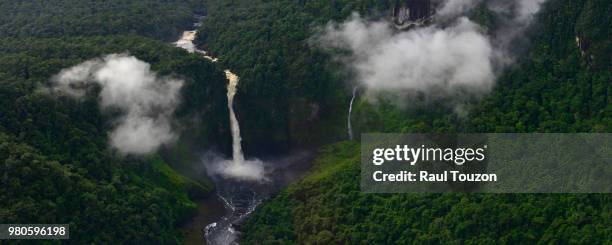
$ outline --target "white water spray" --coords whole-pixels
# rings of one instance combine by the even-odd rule
[[[352,124],[351,119],[353,104],[356,97],[356,93],[358,88],[356,85],[353,89],[352,93],[352,97],[350,101],[348,115],[347,123],[348,125],[348,131],[349,139],[352,140],[353,140],[354,136],[353,135]]]
[[[218,59],[208,55],[206,51],[202,50],[196,48],[195,44],[193,42],[195,39],[197,32],[198,31],[192,30],[190,31],[184,31],[181,37],[178,41],[174,43],[176,47],[182,48],[191,53],[199,53],[205,58],[213,62],[217,62],[219,60]],[[227,77],[227,72],[226,75]]]

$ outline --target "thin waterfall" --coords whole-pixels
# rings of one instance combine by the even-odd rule
[[[352,98],[351,98],[349,107],[347,123],[348,125],[348,131],[349,139],[352,140],[354,139],[353,134],[351,118],[353,105],[354,101],[356,97],[356,93],[358,88],[356,85],[353,89],[352,94]]]

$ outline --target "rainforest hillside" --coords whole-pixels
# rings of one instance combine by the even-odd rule
[[[189,122],[183,125],[190,139],[205,145],[224,131],[227,112],[225,90],[226,79],[222,71],[207,60],[174,47],[164,40],[177,39],[182,29],[190,27],[195,20],[193,16],[203,11],[200,1],[77,1],[67,0],[27,1],[3,1],[0,5],[0,160],[0,204],[0,220],[4,223],[70,223],[70,242],[77,244],[92,243],[180,243],[182,235],[177,230],[177,225],[196,213],[196,207],[190,198],[210,195],[213,185],[183,161],[173,161],[174,168],[169,167],[166,160],[182,147],[164,149],[163,153],[140,157],[124,156],[108,146],[109,133],[117,116],[117,111],[102,110],[95,91],[80,100],[64,96],[55,97],[41,92],[61,70],[91,59],[114,53],[130,54],[148,63],[157,74],[178,77],[185,80],[183,102],[176,111],[176,117]],[[193,175],[189,178],[178,173],[175,169]]]
[[[525,244],[604,244],[610,240],[612,224],[610,218],[612,211],[610,196],[606,194],[380,194],[363,194],[359,185],[360,163],[359,144],[352,142],[344,142],[325,147],[315,164],[315,168],[306,178],[290,187],[254,212],[246,224],[243,242],[249,244],[436,244],[444,243],[461,244]]]
[[[396,0],[103,0],[23,0],[0,1],[0,224],[70,224],[70,244],[178,244],[184,241],[177,227],[195,215],[197,208],[192,200],[213,194],[214,186],[202,168],[199,154],[210,148],[229,155],[231,145],[225,68],[241,77],[234,105],[240,125],[246,159],[283,156],[290,151],[318,149],[316,162],[306,177],[265,202],[239,227],[243,233],[241,244],[329,244],[362,243],[366,244],[508,243],[599,244],[611,241],[612,232],[610,195],[460,194],[364,194],[359,191],[359,137],[347,142],[347,112],[356,81],[334,54],[313,44],[315,35],[330,21],[342,22],[355,13],[376,20],[388,18]],[[409,133],[414,132],[612,132],[611,84],[611,5],[608,0],[548,0],[525,35],[525,42],[514,61],[500,73],[492,91],[483,97],[465,102],[460,113],[440,102],[429,103],[418,98],[398,104],[396,99],[381,93],[376,104],[358,92],[352,115],[354,133],[379,132]],[[48,92],[60,73],[66,69],[110,54],[132,56],[155,74],[183,81],[176,110],[169,110],[178,134],[175,144],[165,145],[147,155],[129,155],[108,144],[123,113],[120,108],[108,109],[101,100],[102,94],[99,83],[78,98]],[[183,30],[190,30],[201,15],[206,15],[196,38],[197,45],[220,59],[217,63],[172,46]],[[482,3],[469,16],[485,34],[497,23]]]
[[[610,197],[603,194],[560,195],[510,194],[497,195],[475,194],[444,194],[422,195],[390,194],[364,194],[359,191],[359,143],[347,142],[324,147],[313,171],[303,180],[291,186],[284,192],[259,208],[247,222],[244,240],[247,244],[275,243],[305,243],[426,244],[446,242],[465,243],[569,243],[594,244],[608,242],[612,231]],[[372,104],[365,100],[359,100],[354,118],[359,132],[611,132],[612,107],[610,103],[611,78],[609,29],[612,25],[609,18],[610,5],[605,1],[583,1],[558,0],[546,2],[537,18],[536,24],[529,34],[529,50],[499,78],[493,93],[482,101],[470,104],[468,116],[461,116],[439,105],[426,105],[401,108],[390,102]],[[267,3],[268,12],[294,11],[289,16],[308,16],[309,4],[331,7],[327,1],[308,1],[305,7],[295,3],[292,8],[274,6],[282,0]],[[236,29],[262,17],[256,9],[250,9],[254,17],[235,22]],[[486,27],[486,12],[472,16]],[[308,32],[309,27],[301,27],[295,33]],[[281,33],[272,25],[270,33]],[[588,45],[577,43],[577,37]],[[331,13],[328,18],[337,17]]]
[[[320,144],[346,138],[345,125],[352,81],[328,55],[312,45],[312,35],[329,21],[346,19],[351,13],[358,12],[366,16],[387,16],[393,1],[230,1],[210,0],[209,5],[209,17],[200,30],[197,41],[206,49],[222,57],[222,62],[240,74],[242,81],[237,101],[240,120],[253,126],[243,132],[245,150],[254,154]],[[550,132],[602,131],[609,127],[609,91],[610,51],[609,30],[610,19],[604,12],[611,7],[604,1],[549,1],[549,12],[541,18],[527,35],[533,40],[525,44],[533,50],[528,56],[534,59],[518,59],[520,65],[529,60],[534,66],[525,63],[522,70],[511,66],[498,82],[500,86],[489,99],[475,107],[471,113],[472,120],[467,121],[439,105],[426,105],[399,109],[382,101],[375,109],[366,103],[359,103],[355,118],[357,131],[368,132],[372,131],[401,132],[461,131]],[[484,11],[475,11],[471,17],[485,27],[493,24],[489,14]],[[576,44],[576,38],[582,40],[580,44]]]
[[[241,83],[236,101],[239,120],[250,127],[242,132],[244,148],[247,155],[264,155],[276,152],[285,152],[291,149],[316,146],[346,137],[345,126],[350,90],[339,73],[339,67],[331,63],[327,54],[311,47],[307,41],[312,35],[315,28],[334,19],[342,19],[355,11],[373,13],[389,8],[389,1],[364,0],[360,1],[289,1],[285,0],[265,1],[233,1],[211,0],[208,4],[208,17],[201,27],[196,41],[205,49],[221,57],[221,62],[241,76]]]
[[[196,0],[177,0],[161,1],[153,0],[137,1],[121,0],[103,1],[59,0],[47,1],[25,0],[23,1],[4,1],[0,3],[0,9],[4,12],[0,18],[0,37],[55,37],[127,34],[136,34],[166,40],[173,40],[181,33],[184,28],[193,25],[193,14],[204,14],[203,2]]]

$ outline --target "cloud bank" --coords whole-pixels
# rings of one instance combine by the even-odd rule
[[[325,47],[332,48],[347,48],[352,52],[346,61],[356,74],[358,81],[367,89],[371,91],[391,91],[407,89],[423,92],[437,91],[451,94],[463,88],[485,92],[492,88],[493,72],[491,61],[493,50],[489,40],[480,32],[477,26],[464,17],[453,26],[446,29],[442,29],[435,27],[422,28],[407,32],[395,32],[387,22],[368,22],[355,14],[350,20],[339,25],[329,25],[320,40]]]
[[[416,28],[406,31],[399,31],[388,21],[370,21],[355,14],[343,23],[331,22],[317,33],[313,39],[314,44],[335,55],[353,76],[357,84],[365,88],[369,94],[378,92],[401,93],[408,91],[420,92],[428,97],[438,99],[443,98],[450,101],[463,101],[468,97],[479,97],[486,94],[492,90],[498,71],[513,61],[510,49],[511,43],[522,34],[533,18],[543,0],[498,0],[486,1],[486,6],[502,20],[500,26],[487,32],[467,18],[467,13],[484,1],[481,0],[447,0],[441,4],[435,17],[436,21],[432,25]]]
[[[52,87],[48,89],[53,93],[63,93],[73,97],[82,97],[91,85],[97,85],[101,88],[99,99],[102,109],[116,108],[121,110],[122,114],[117,120],[110,135],[109,144],[123,154],[141,155],[153,152],[162,145],[170,143],[177,139],[177,135],[172,126],[172,116],[180,100],[180,90],[184,84],[183,80],[167,77],[159,77],[155,72],[151,71],[149,64],[140,60],[135,57],[124,54],[112,54],[102,58],[90,60],[70,68],[64,69],[52,79]]]
[[[442,1],[441,6],[437,11],[436,15],[443,20],[447,20],[461,16],[465,16],[467,12],[484,3],[488,9],[498,14],[504,14],[513,19],[514,24],[525,23],[530,22],[534,14],[540,10],[541,4],[546,0],[448,0]]]

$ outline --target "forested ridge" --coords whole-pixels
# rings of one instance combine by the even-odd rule
[[[386,99],[376,106],[362,100],[357,103],[354,116],[356,121],[354,126],[358,132],[497,132],[501,133],[528,132],[553,133],[576,132],[612,132],[612,114],[611,93],[612,68],[609,58],[611,44],[608,35],[601,35],[612,25],[612,21],[606,13],[612,7],[605,1],[571,1],[557,0],[547,2],[538,17],[531,32],[527,33],[529,50],[525,53],[497,79],[497,84],[493,92],[482,101],[465,104],[468,116],[461,116],[437,104],[426,104],[419,106],[399,109]],[[585,46],[577,44],[577,37],[590,45]],[[424,104],[417,100],[409,103]]]
[[[223,138],[227,112],[225,92],[226,79],[221,69],[204,58],[174,47],[166,41],[177,39],[182,29],[191,27],[195,14],[202,14],[202,1],[77,1],[67,0],[27,1],[3,1],[0,5],[0,158],[2,162],[0,166],[0,223],[65,223],[70,225],[70,243],[78,244],[95,243],[174,244],[181,243],[182,236],[176,227],[197,213],[197,209],[191,198],[207,196],[214,190],[212,184],[192,169],[193,157],[184,153],[180,159],[175,156],[194,141],[205,147],[214,138]],[[151,64],[151,68],[160,75],[177,77],[185,80],[181,104],[175,112],[176,119],[189,122],[182,125],[184,130],[189,133],[183,144],[146,157],[123,156],[108,146],[109,133],[118,112],[102,110],[95,90],[80,100],[64,96],[54,96],[41,92],[61,70],[91,59],[105,56],[114,53],[129,54]],[[172,168],[166,160],[172,160]]]
[[[236,104],[238,117],[242,124],[250,126],[242,132],[244,148],[247,155],[257,155],[284,152],[296,148],[317,146],[323,143],[336,141],[345,137],[345,128],[347,104],[350,88],[346,88],[345,82],[338,72],[340,68],[331,62],[327,54],[309,45],[308,40],[312,35],[315,28],[332,20],[340,20],[357,10],[367,13],[375,13],[388,9],[391,4],[387,1],[362,0],[358,1],[290,1],[286,0],[270,1],[248,1],[244,0],[232,1],[212,0],[207,2],[208,14],[199,31],[196,41],[205,49],[220,57],[222,63],[238,74],[241,78]]]
[[[181,33],[183,29],[193,24],[193,15],[197,13],[204,14],[203,2],[198,0],[169,0],[165,1],[149,0],[140,1],[120,0],[105,1],[89,0],[55,0],[49,1],[26,0],[22,1],[0,1],[0,9],[4,12],[0,17],[0,37],[51,37],[104,35],[123,34],[136,34],[171,41]]]
[[[232,1],[210,0],[208,4],[208,17],[201,27],[197,40],[203,48],[217,54],[225,65],[232,68],[242,79],[237,102],[238,116],[241,122],[253,126],[243,132],[245,150],[255,154],[273,150],[311,146],[346,138],[346,116],[352,83],[337,62],[333,61],[329,55],[313,46],[311,40],[316,31],[331,20],[342,21],[355,11],[364,16],[383,17],[388,14],[393,1],[250,1]],[[496,90],[482,102],[469,103],[464,106],[471,120],[467,120],[440,104],[428,104],[417,99],[406,101],[407,107],[399,108],[381,95],[381,102],[375,106],[364,100],[357,101],[354,113],[354,127],[357,132],[430,132],[434,131],[505,132],[608,132],[610,128],[610,53],[609,28],[612,24],[609,15],[610,5],[605,1],[556,1],[547,1],[546,8],[527,35],[525,44],[532,52],[524,51],[518,54],[516,64],[507,69],[498,80]],[[486,29],[492,21],[487,11],[474,11],[472,18]]]
[[[220,67],[229,68],[241,78],[235,105],[243,136],[245,153],[248,157],[280,153],[303,148],[312,148],[346,139],[346,116],[353,83],[329,54],[311,45],[310,40],[316,30],[330,20],[342,21],[355,11],[374,18],[388,15],[393,1],[379,0],[163,0],[130,1],[126,0],[23,0],[0,1],[0,223],[69,223],[71,230],[69,243],[81,244],[96,243],[173,244],[182,242],[176,226],[197,212],[191,199],[211,194],[213,185],[190,164],[197,160],[192,147],[220,146],[223,151],[229,144],[226,89],[226,80]],[[383,244],[442,243],[563,243],[599,244],[611,241],[612,227],[610,195],[526,195],[442,194],[420,195],[362,194],[359,189],[359,145],[356,141],[336,143],[322,147],[313,169],[307,176],[258,208],[241,228],[245,244],[312,243],[328,244],[345,243]],[[611,6],[608,0],[548,0],[528,37],[528,49],[499,77],[494,91],[484,99],[466,104],[467,115],[459,115],[443,105],[412,101],[404,108],[382,98],[376,105],[359,96],[354,106],[353,121],[354,133],[370,132],[610,132],[612,124],[610,42]],[[95,91],[79,100],[67,97],[52,97],[39,91],[61,70],[109,53],[127,53],[149,63],[157,74],[175,76],[185,80],[181,104],[174,116],[185,123],[178,143],[148,157],[123,157],[108,146],[108,137],[117,112],[101,110]],[[197,37],[198,46],[220,58],[220,64],[214,64],[198,55],[174,48],[167,42],[177,38],[181,30],[191,27],[194,16],[207,13]],[[486,29],[490,21],[485,11],[471,16]]]
[[[484,243],[559,243],[596,244],[609,242],[612,232],[610,197],[604,194],[581,195],[511,194],[496,195],[476,194],[438,194],[432,195],[380,194],[364,194],[359,192],[359,147],[357,143],[346,142],[324,147],[311,173],[303,180],[296,183],[255,211],[244,227],[243,241],[248,244],[288,244],[292,243],[321,244],[340,243],[389,244]],[[612,108],[610,101],[611,73],[609,55],[610,3],[600,0],[582,1],[552,0],[545,4],[533,28],[528,34],[528,49],[500,76],[493,92],[481,101],[466,104],[467,116],[455,113],[444,105],[410,101],[414,106],[401,107],[383,98],[377,105],[363,99],[357,100],[353,116],[356,132],[611,132]],[[328,19],[343,19],[353,11],[374,15],[379,14],[378,8],[385,9],[385,2],[302,1],[294,2],[277,0],[253,5],[238,0],[219,6],[236,7],[227,12],[211,7],[210,16],[223,16],[231,25],[215,35],[202,36],[205,45],[222,57],[241,54],[242,60],[231,59],[223,60],[239,72],[264,79],[267,69],[257,70],[253,68],[277,63],[261,61],[272,54],[287,60],[306,63],[319,54],[306,44],[315,27]],[[317,78],[298,79],[286,72],[285,76],[266,79],[281,84],[273,89],[246,77],[242,93],[261,93],[275,91],[293,91],[292,95],[311,90]],[[323,54],[316,61],[326,65],[324,69],[302,71],[312,76],[327,76],[323,81],[343,83],[343,75],[333,71],[336,67]],[[333,105],[346,108],[349,91],[340,86],[325,88],[320,101],[337,101]],[[287,47],[279,44],[291,37],[303,46]],[[253,40],[243,43],[228,30],[242,30],[241,36]],[[477,13],[472,17],[485,26],[488,22],[486,14]],[[212,21],[201,28],[215,33]],[[275,22],[274,14],[282,16],[285,22]],[[248,50],[263,49],[256,55],[249,55]],[[250,118],[267,115],[244,115],[246,122]],[[278,97],[277,101],[291,105],[289,101]],[[317,128],[308,128],[309,132],[318,133]],[[343,132],[336,131],[334,136],[340,138]],[[289,112],[286,117],[300,117]],[[268,32],[256,34],[266,27]],[[275,69],[289,71],[286,66]],[[251,109],[254,103],[243,107]]]
[[[245,227],[244,244],[459,244],[605,244],[610,241],[612,230],[612,203],[609,194],[394,194],[363,194],[359,188],[360,163],[359,144],[351,142],[344,142],[325,147],[316,163],[313,172],[305,178],[263,205],[251,215]]]

